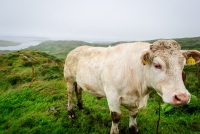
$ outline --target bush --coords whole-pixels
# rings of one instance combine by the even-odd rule
[[[22,66],[27,67],[31,67],[32,66],[32,62],[30,61],[23,61]]]
[[[58,66],[48,66],[44,65],[41,67],[39,67],[37,71],[36,70],[38,76],[41,76],[41,79],[44,80],[58,79],[62,79],[63,77],[63,69]]]
[[[15,76],[11,77],[8,77],[7,80],[11,85],[15,85],[21,81],[21,80],[20,76]]]

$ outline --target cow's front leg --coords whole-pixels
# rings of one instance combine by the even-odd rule
[[[109,104],[110,113],[112,121],[112,125],[111,127],[110,134],[119,134],[118,123],[121,117],[120,102],[118,98],[117,100],[117,96],[110,95],[109,98],[107,95],[108,106]]]
[[[68,117],[71,118],[75,118],[75,114],[73,110],[73,99],[74,87],[74,83],[70,82],[67,82],[67,86],[68,98]]]
[[[118,123],[120,119],[121,115],[121,113],[116,112],[112,111],[110,112],[112,121],[112,125],[111,129],[110,134],[119,134]]]
[[[129,130],[131,134],[139,134],[139,132],[137,126],[136,118],[138,111],[139,110],[134,110],[130,111],[129,109],[129,119],[130,117],[129,124]]]

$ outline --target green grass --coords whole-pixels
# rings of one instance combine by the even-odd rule
[[[60,124],[58,124],[54,126],[53,122],[57,120],[56,114],[54,110],[53,113],[49,112],[48,109],[55,106],[60,106],[61,112],[65,111],[64,107],[61,106],[64,104],[65,93],[60,91],[64,91],[62,90],[56,89],[54,85],[55,81],[51,81],[49,87],[43,86],[47,84],[43,82],[39,83],[34,83],[38,85],[31,88],[29,88],[27,84],[19,88],[15,89],[10,89],[10,91],[5,93],[0,97],[1,101],[0,105],[0,109],[3,109],[2,114],[1,112],[2,117],[0,122],[1,124],[1,130],[0,132],[7,133],[38,133],[36,132],[48,133],[52,132],[52,127],[56,128]],[[62,83],[60,83],[59,87],[63,88]],[[58,130],[54,130],[55,133]]]
[[[67,99],[65,87],[65,83],[60,80],[52,80],[48,81],[38,81],[34,83],[30,88],[28,84],[24,84],[15,89],[11,89],[8,91],[1,94],[0,99],[1,118],[0,119],[0,133],[65,133],[69,134],[74,133],[86,134],[89,133],[102,134],[109,133],[111,125],[111,119],[110,117],[106,99],[98,100],[96,98],[85,92],[83,92],[83,100],[85,108],[84,112],[79,111],[77,106],[75,107],[76,119],[69,119],[67,116]],[[179,133],[184,134],[184,133],[191,134],[200,132],[200,117],[198,112],[188,113],[184,112],[177,112],[165,114],[161,112],[161,117],[159,129],[159,134],[175,134]],[[144,134],[155,133],[158,116],[158,101],[154,102],[148,102],[148,106],[144,109],[140,110],[138,115],[137,120],[140,131]],[[121,133],[128,133],[128,121],[129,123],[128,111],[122,107],[122,118],[119,123],[119,128]]]

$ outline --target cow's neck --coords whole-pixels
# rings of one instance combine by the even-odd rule
[[[150,94],[153,90],[148,82],[146,75],[147,75],[148,67],[146,66],[135,66],[132,68],[137,67],[137,69],[132,69],[131,71],[134,77],[135,76],[136,76],[132,84],[132,86],[136,87],[134,88],[138,90],[139,96],[139,101],[137,105],[138,109],[139,109],[146,106],[147,102],[148,99]],[[138,85],[135,85],[136,84]]]

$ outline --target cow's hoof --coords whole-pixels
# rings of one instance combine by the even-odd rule
[[[80,109],[83,113],[84,109],[83,104],[82,103],[78,103],[77,106],[79,107],[79,111]]]
[[[87,115],[91,114],[89,113],[91,112],[87,109],[83,109],[85,110],[83,112]]]
[[[73,110],[69,110],[68,113],[68,117],[73,119],[74,117],[75,119],[75,112]]]
[[[131,126],[129,129],[129,133],[132,134],[140,134],[136,126]]]

